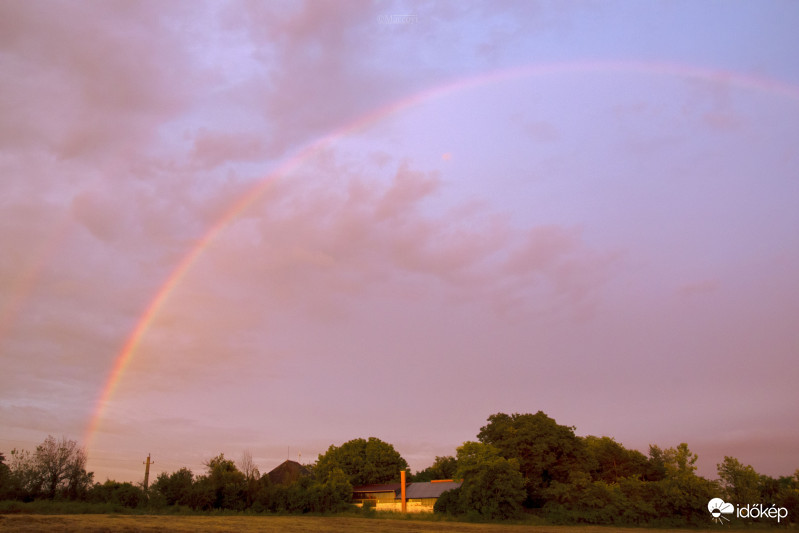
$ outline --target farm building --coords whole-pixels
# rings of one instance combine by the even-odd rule
[[[295,461],[290,460],[286,460],[268,473],[267,475],[271,483],[274,484],[288,485],[298,480],[302,477],[310,476],[310,472],[306,467]]]
[[[405,483],[406,512],[432,512],[435,502],[444,492],[460,487],[461,483],[450,480],[427,482],[415,482]],[[390,484],[381,484],[365,485],[353,487],[353,503],[360,506],[365,503],[373,505],[376,510],[402,511],[402,483],[392,483]]]

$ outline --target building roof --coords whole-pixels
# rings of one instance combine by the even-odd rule
[[[310,471],[306,467],[295,461],[290,460],[286,460],[267,474],[271,483],[287,485],[297,481],[301,477],[310,476]]]
[[[406,499],[429,498],[438,498],[445,492],[457,488],[461,486],[461,482],[447,481],[445,482],[417,482],[409,483],[406,487]]]
[[[461,486],[461,482],[447,481],[439,481],[437,482],[410,482],[406,484],[406,499],[427,498],[438,498],[444,492],[457,488]],[[380,493],[393,492],[397,499],[401,497],[401,483],[389,483],[387,484],[373,484],[357,486],[353,487],[353,493]]]
[[[356,486],[353,487],[353,492],[365,493],[374,492],[395,492],[401,489],[401,483],[388,483],[386,484],[371,484]]]

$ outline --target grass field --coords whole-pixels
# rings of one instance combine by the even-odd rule
[[[376,519],[345,517],[249,516],[171,516],[149,515],[40,515],[19,514],[15,515],[0,515],[0,531],[43,533],[48,532],[278,532],[300,533],[353,532],[374,533],[477,532],[500,533],[606,533],[615,532],[640,533],[644,531],[655,531],[659,533],[728,531],[734,531],[726,527],[712,529],[665,529],[653,530],[629,528],[586,526],[540,526],[481,524],[391,519]]]

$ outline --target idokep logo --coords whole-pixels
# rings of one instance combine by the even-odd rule
[[[778,523],[789,515],[787,508],[777,508],[775,504],[768,506],[761,504],[748,504],[744,506],[739,505],[737,510],[733,504],[725,502],[720,498],[713,498],[708,503],[708,509],[712,516],[714,522],[722,523],[726,520],[728,523],[730,519],[722,515],[734,514],[739,518],[751,518],[755,519],[760,518],[776,518]]]
[[[729,522],[731,520],[723,515],[725,514],[732,514],[734,511],[734,506],[730,503],[726,503],[720,498],[712,498],[708,504],[708,509],[712,516],[712,520],[715,522],[721,523],[725,520]]]

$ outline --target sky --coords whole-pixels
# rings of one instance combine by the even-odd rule
[[[543,2],[233,2],[89,1],[76,2],[0,1],[0,451],[34,448],[50,434],[85,445],[95,480],[142,481],[146,454],[153,456],[152,476],[187,466],[197,473],[219,452],[237,461],[246,450],[263,473],[289,458],[310,464],[331,445],[373,436],[392,444],[416,472],[473,439],[492,413],[545,413],[581,435],[611,436],[628,448],[671,447],[685,441],[698,456],[698,473],[713,479],[724,456],[733,456],[765,475],[791,475],[799,466],[799,103],[799,4],[793,1]]]

